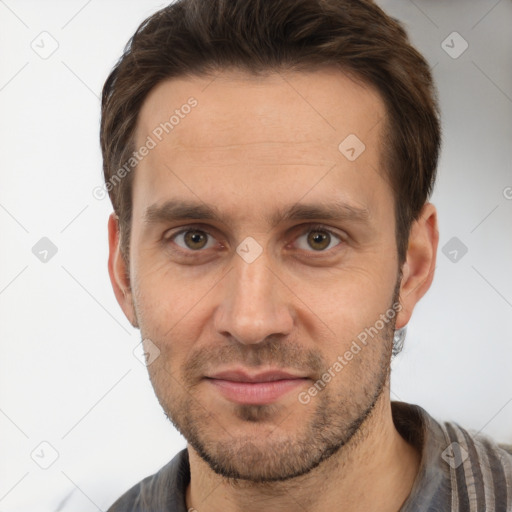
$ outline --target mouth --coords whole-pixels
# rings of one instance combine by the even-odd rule
[[[240,404],[257,404],[262,405],[274,403],[293,390],[303,385],[308,379],[307,377],[280,370],[271,370],[254,374],[248,372],[243,370],[230,370],[217,373],[206,377],[206,381],[215,388],[216,391],[229,401]]]

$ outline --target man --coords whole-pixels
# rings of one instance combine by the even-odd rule
[[[436,209],[428,201],[435,179],[440,133],[434,89],[427,63],[410,45],[402,28],[371,2],[340,0],[181,0],[156,13],[140,26],[106,83],[103,92],[101,137],[106,185],[115,209],[109,220],[109,270],[116,297],[129,321],[141,331],[151,381],[164,411],[189,444],[168,465],[130,490],[111,507],[111,511],[357,511],[512,511],[512,455],[493,441],[450,423],[440,424],[419,406],[389,401],[390,362],[416,305],[432,283],[438,240]]]

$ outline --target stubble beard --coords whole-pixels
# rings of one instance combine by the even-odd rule
[[[150,377],[160,403],[166,415],[197,453],[215,473],[234,482],[243,481],[259,484],[284,481],[307,474],[345,447],[350,450],[358,439],[364,438],[363,428],[382,395],[389,377],[395,322],[394,318],[354,357],[366,359],[360,361],[359,368],[364,374],[353,383],[348,382],[336,392],[336,379],[343,380],[345,368],[305,406],[294,400],[292,407],[300,407],[299,413],[283,410],[284,406],[276,404],[262,405],[233,404],[232,411],[238,423],[243,422],[254,432],[254,427],[261,426],[263,435],[246,434],[242,435],[230,433],[228,418],[219,420],[204,401],[199,400],[194,394],[194,383],[187,388],[184,384],[178,386],[176,380],[162,364],[150,366]],[[230,348],[222,347],[217,354],[199,352],[191,356],[181,379],[181,383],[192,382],[209,361],[231,361],[256,366],[264,362],[277,366],[312,369],[320,375],[330,366],[314,351],[304,353],[304,349],[286,346],[277,341],[259,347],[259,352],[241,356],[246,347]],[[286,432],[274,419],[278,416],[283,424],[289,415],[297,415],[296,421],[292,422],[295,432]],[[396,287],[392,305],[398,300],[398,286]]]

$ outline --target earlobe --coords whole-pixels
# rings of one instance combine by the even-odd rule
[[[409,321],[416,303],[423,297],[430,287],[433,279],[436,261],[436,256],[439,237],[436,208],[430,203],[426,203],[423,208],[419,217],[413,224],[410,232],[406,260],[402,268],[402,277],[400,291],[400,301],[402,308],[397,317],[396,328],[400,328],[406,325]]]
[[[134,327],[138,327],[135,313],[133,305],[133,300],[129,275],[129,268],[120,248],[120,234],[118,217],[114,212],[109,216],[108,226],[109,248],[108,270],[111,282],[116,298],[127,318]]]

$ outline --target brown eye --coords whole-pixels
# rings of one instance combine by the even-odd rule
[[[330,234],[324,231],[317,230],[309,232],[307,239],[310,247],[315,250],[323,250],[330,245],[331,238]]]
[[[314,251],[317,252],[326,252],[339,244],[343,241],[340,235],[335,234],[331,230],[313,226],[302,232],[295,243],[296,247],[302,250],[310,252]]]
[[[205,233],[197,231],[189,231],[184,235],[184,240],[187,246],[191,249],[201,249],[205,246],[207,242],[207,238]]]
[[[194,251],[199,251],[199,250],[212,247],[214,245],[215,239],[205,232],[201,230],[193,229],[189,229],[176,234],[172,238],[177,245],[183,249],[186,249]]]

